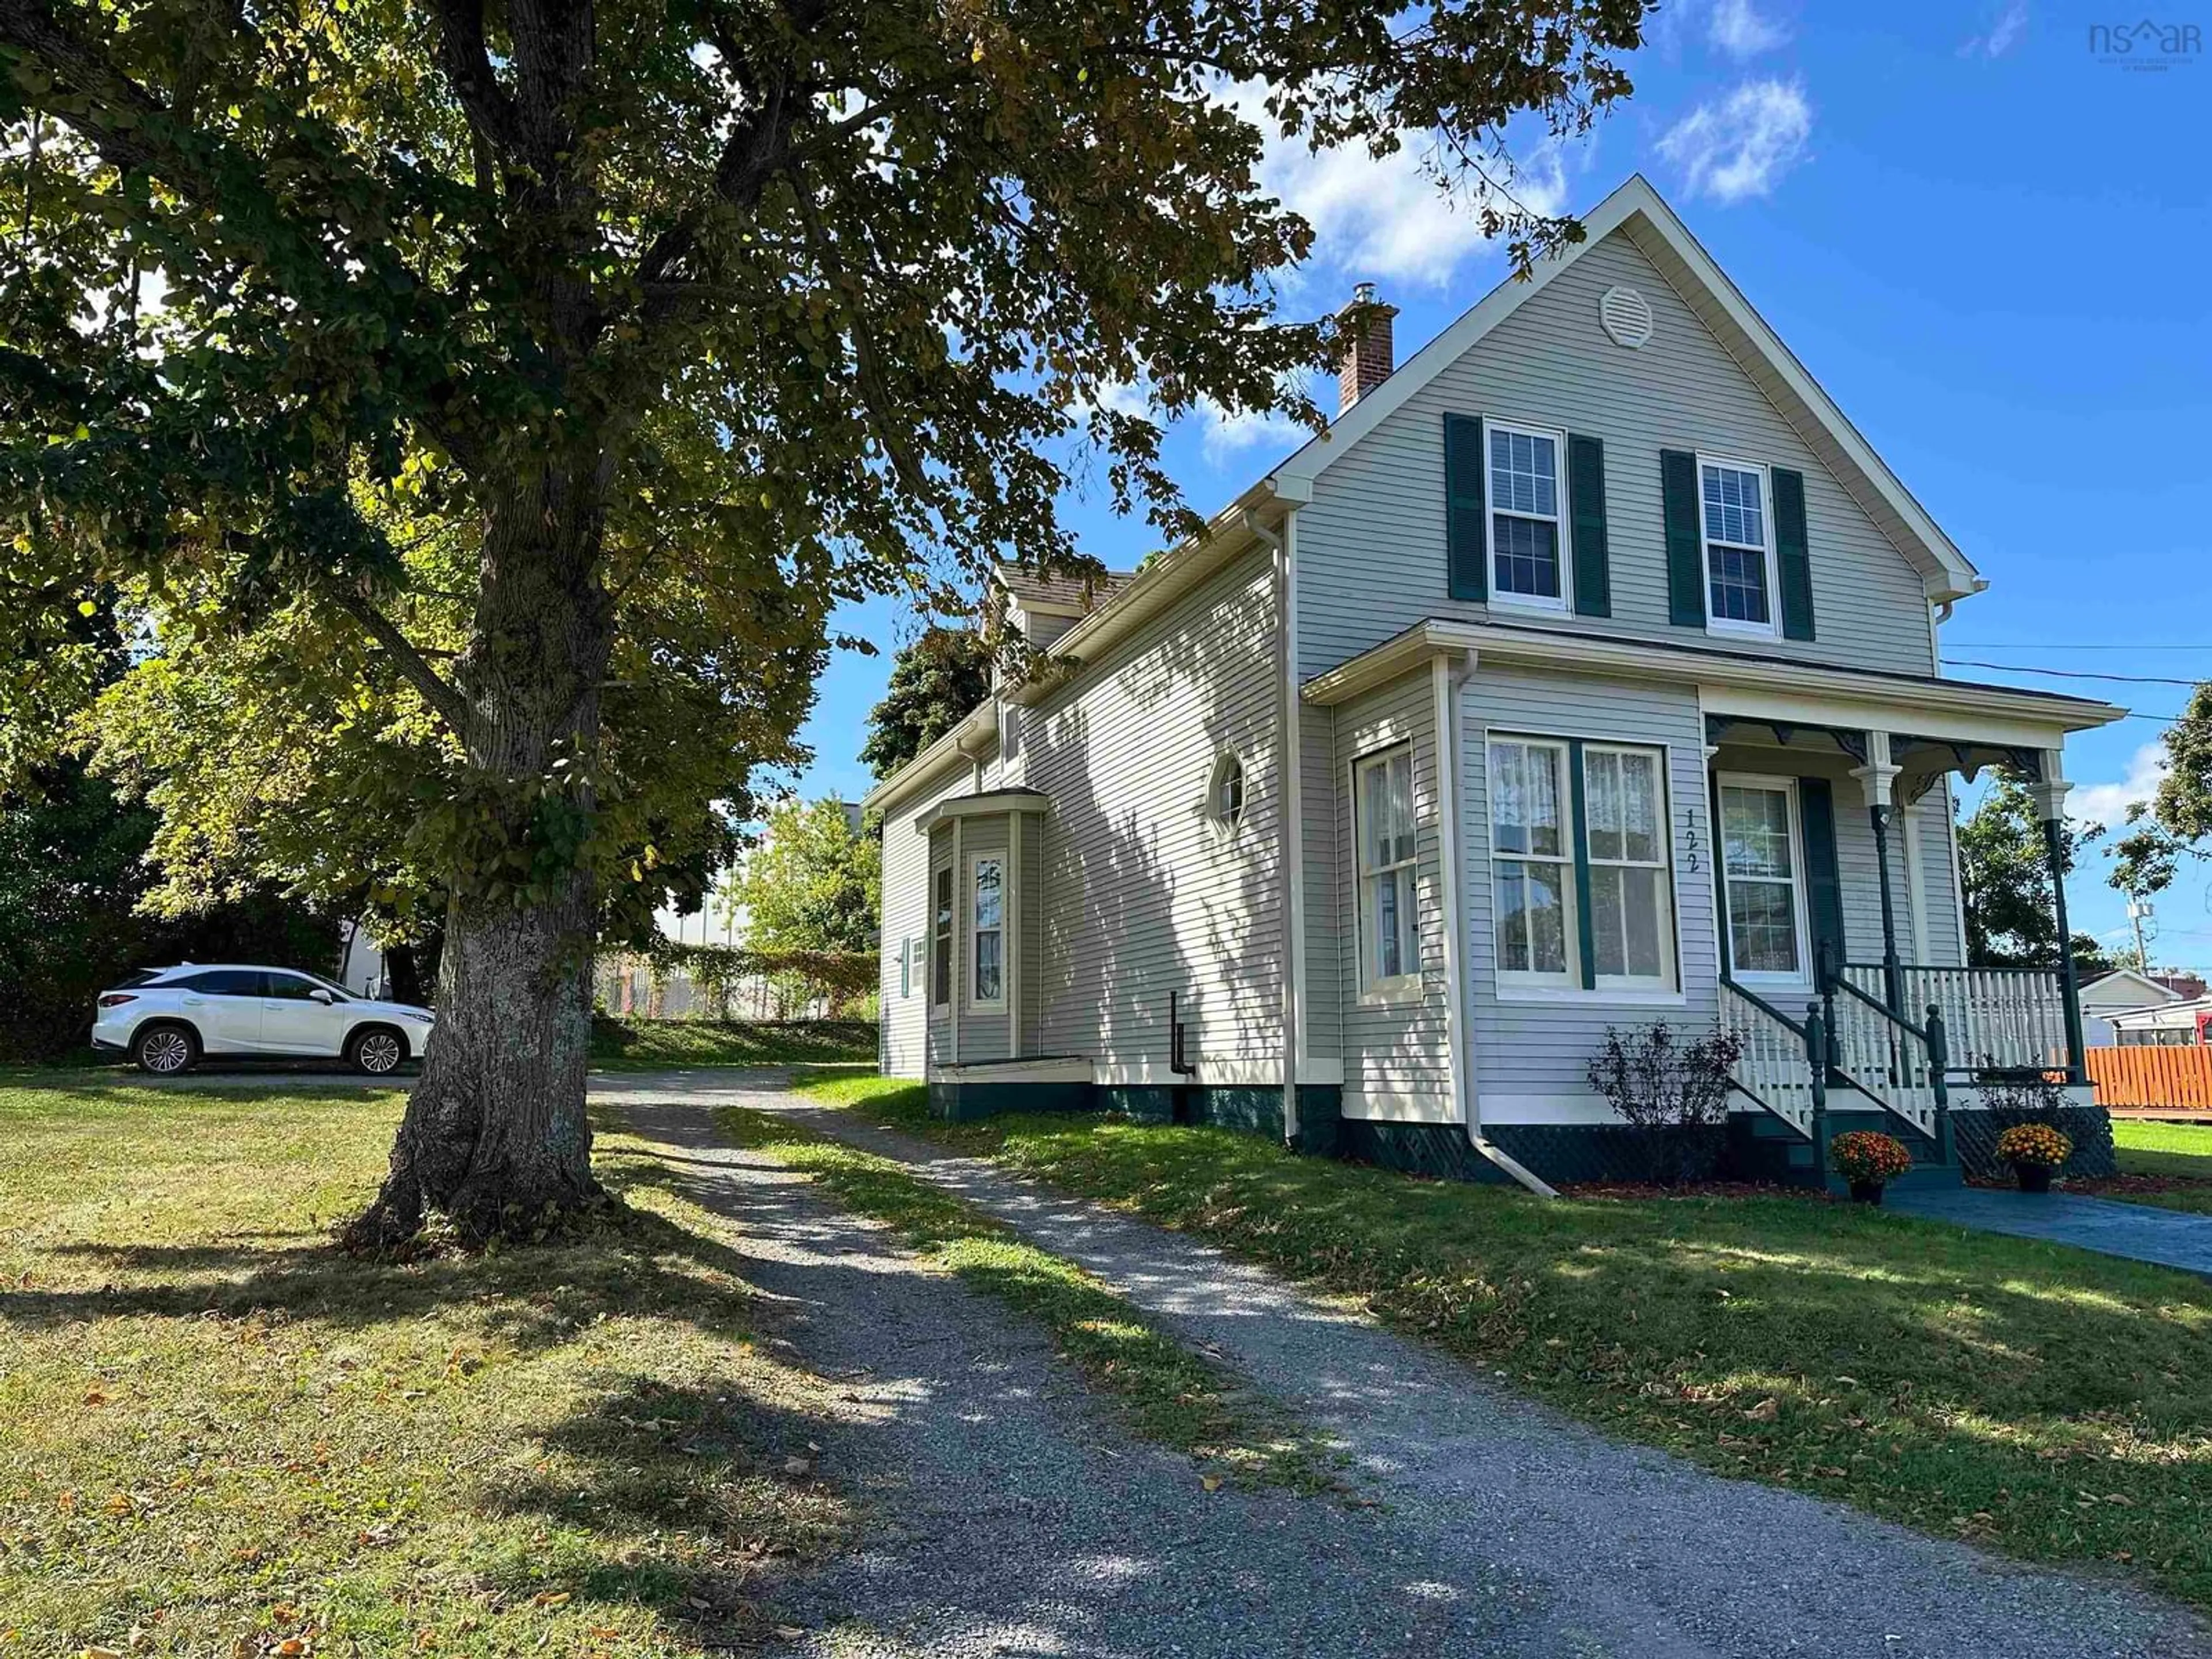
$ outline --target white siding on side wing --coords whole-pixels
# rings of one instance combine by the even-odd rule
[[[1338,774],[1334,708],[1308,706],[1300,709],[1299,726],[1303,755],[1302,789],[1304,879],[1305,894],[1306,1050],[1316,1060],[1338,1060],[1343,1053],[1343,969],[1338,832]]]
[[[1337,872],[1334,936],[1343,1073],[1343,1111],[1346,1117],[1436,1121],[1452,1120],[1443,916],[1439,908],[1437,750],[1434,738],[1435,696],[1430,667],[1425,663],[1400,679],[1336,708],[1333,836]],[[1417,994],[1391,1000],[1362,991],[1359,878],[1353,770],[1359,760],[1402,744],[1412,745],[1417,836],[1416,890],[1420,981]]]
[[[1669,624],[1659,466],[1662,448],[1685,449],[1796,470],[1804,475],[1817,639],[1810,643],[1732,636],[1715,642],[1808,660],[1922,673],[1935,672],[1934,630],[1920,578],[1625,234],[1617,232],[1594,247],[1334,462],[1317,480],[1315,501],[1299,510],[1299,675],[1310,678],[1427,617],[1522,618],[1529,613],[1449,599],[1447,587],[1443,420],[1447,413],[1487,416],[1596,436],[1604,442],[1613,604],[1610,618],[1553,617],[1559,626],[1705,644],[1705,632]],[[1638,351],[1614,346],[1598,324],[1599,296],[1616,283],[1637,288],[1656,313],[1655,336]]]
[[[930,852],[928,840],[916,831],[916,823],[943,799],[970,792],[970,773],[965,764],[947,769],[937,784],[898,803],[884,819],[879,951],[882,1066],[885,1075],[918,1079],[925,1075],[927,1010]],[[903,943],[914,950],[910,994],[902,995],[899,951]]]
[[[1586,1066],[1609,1024],[1625,1027],[1661,1019],[1680,1027],[1703,1030],[1717,1019],[1718,963],[1712,901],[1712,838],[1710,831],[1704,722],[1694,689],[1659,685],[1613,684],[1572,676],[1477,671],[1467,685],[1462,716],[1464,731],[1462,842],[1468,924],[1469,988],[1478,1112],[1492,1097],[1588,1095]],[[1578,990],[1501,997],[1497,972],[1487,741],[1491,732],[1649,745],[1666,750],[1674,911],[1682,994],[1679,1000],[1649,1001]]]
[[[1281,783],[1273,751],[1278,698],[1273,567],[1265,553],[1240,558],[1164,615],[1093,662],[1063,692],[1022,714],[1021,781],[1050,798],[1042,827],[1036,1054],[1085,1056],[1126,1075],[1130,1067],[1164,1079],[1169,1058],[1169,994],[1181,995],[1192,1060],[1279,1064],[1282,1052]],[[1236,836],[1220,839],[1205,817],[1204,799],[1217,756],[1228,747],[1243,757],[1247,780],[1244,819]]]

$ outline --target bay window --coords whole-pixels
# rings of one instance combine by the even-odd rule
[[[1573,872],[1568,818],[1567,744],[1529,739],[1498,739],[1491,744],[1492,858],[1496,902],[1498,965],[1502,980],[1568,984],[1571,968],[1568,933]]]
[[[971,930],[971,958],[974,964],[969,1006],[978,1009],[996,1009],[1004,1006],[1004,862],[998,854],[978,854],[970,860],[973,903]]]
[[[1355,774],[1354,807],[1358,853],[1360,981],[1362,990],[1391,989],[1418,978],[1419,969],[1415,884],[1417,846],[1410,746],[1401,746],[1357,763]]]

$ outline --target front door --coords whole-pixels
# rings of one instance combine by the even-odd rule
[[[265,1047],[295,1053],[335,1057],[341,1052],[346,1016],[334,1000],[318,1000],[314,994],[320,989],[327,999],[332,995],[325,988],[298,975],[273,971],[266,975],[267,994],[262,1004],[262,1042]]]

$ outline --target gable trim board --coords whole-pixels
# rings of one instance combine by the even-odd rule
[[[1583,216],[1584,240],[1539,266],[1526,281],[1509,280],[1498,287],[1275,471],[1275,482],[1310,491],[1314,480],[1440,374],[1617,228],[1625,232],[1737,362],[1847,491],[1919,572],[1929,600],[1946,604],[1984,590],[1988,584],[1876,453],[1644,177],[1637,173]]]

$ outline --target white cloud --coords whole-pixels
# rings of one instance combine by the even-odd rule
[[[1479,212],[1463,186],[1447,192],[1426,163],[1434,158],[1434,141],[1424,132],[1404,132],[1400,149],[1377,161],[1359,143],[1314,153],[1299,138],[1282,139],[1262,106],[1264,89],[1248,82],[1223,94],[1267,137],[1258,181],[1313,227],[1316,239],[1308,272],[1443,288],[1467,259],[1491,246],[1483,234]],[[1508,183],[1515,198],[1531,211],[1550,216],[1567,211],[1568,185],[1561,151],[1550,139],[1538,139]]]
[[[2117,828],[2125,823],[2130,805],[2150,800],[2166,769],[2167,752],[2162,741],[2153,741],[2139,747],[2130,760],[2124,776],[2118,781],[2075,786],[2069,794],[2066,807],[2070,818]]]
[[[1201,401],[1201,447],[1207,460],[1217,465],[1254,447],[1266,447],[1286,453],[1298,446],[1307,434],[1305,429],[1285,416],[1246,411],[1231,412],[1208,398]]]
[[[1801,159],[1811,131],[1812,110],[1799,83],[1771,79],[1744,82],[1718,103],[1702,104],[1668,131],[1657,143],[1660,155],[1680,167],[1687,193],[1729,203],[1769,193],[1782,175]]]
[[[2001,57],[2012,48],[2024,33],[2028,17],[2027,0],[2008,0],[2004,9],[1986,34],[1970,37],[1959,48],[1960,57]]]
[[[1709,35],[1715,47],[1737,59],[1748,58],[1781,45],[1790,37],[1784,27],[1760,14],[1752,0],[1716,0],[1709,21]]]

